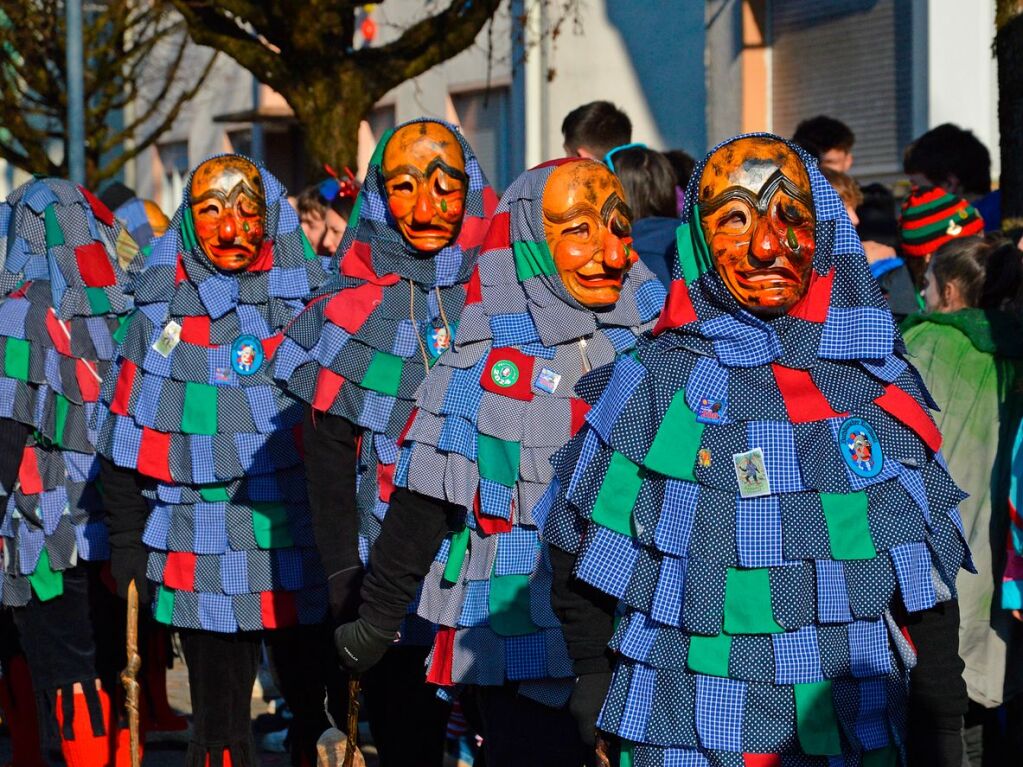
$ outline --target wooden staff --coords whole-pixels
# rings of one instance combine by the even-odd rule
[[[360,682],[359,674],[352,673],[349,679],[348,688],[347,737],[344,757],[342,767],[353,767],[355,756],[357,752],[358,726]]]
[[[595,750],[597,767],[612,767],[612,758],[613,748],[611,743],[604,738],[602,734],[598,732],[596,738],[596,746]]]
[[[141,665],[141,658],[138,651],[138,632],[139,602],[137,586],[134,579],[129,583],[127,599],[126,666],[119,676],[126,693],[125,705],[129,726],[131,757],[131,767],[140,767],[139,728],[139,686],[137,675]]]

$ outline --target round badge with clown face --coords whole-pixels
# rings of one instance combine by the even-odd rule
[[[252,335],[242,335],[232,343],[231,352],[231,367],[238,375],[245,376],[256,374],[264,361],[264,354],[261,342],[258,338]]]
[[[846,464],[855,475],[864,478],[873,478],[881,472],[883,465],[883,457],[882,450],[875,431],[871,425],[861,418],[849,418],[840,425],[838,439],[840,452]]]
[[[451,346],[453,329],[450,332],[446,326],[431,328],[427,333],[427,345],[433,358],[439,358]]]

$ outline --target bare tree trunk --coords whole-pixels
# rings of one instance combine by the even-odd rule
[[[995,42],[998,64],[1000,146],[1001,150],[1001,175],[1000,179],[1002,224],[1004,230],[1023,227],[1023,5],[1017,0],[998,0],[996,17],[997,31]]]

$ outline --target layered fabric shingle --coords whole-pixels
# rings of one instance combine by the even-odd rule
[[[620,600],[622,615],[611,643],[618,661],[598,726],[624,739],[623,763],[639,766],[776,764],[827,765],[893,764],[902,758],[907,676],[916,659],[900,628],[900,616],[954,598],[956,573],[971,564],[956,506],[963,497],[940,454],[941,437],[929,412],[934,406],[911,364],[840,200],[802,150],[796,150],[809,172],[816,218],[816,248],[808,292],[787,314],[766,320],[741,309],[714,269],[696,208],[703,163],[694,172],[678,237],[674,281],[656,330],[611,366],[582,378],[576,390],[591,406],[581,432],[553,458],[555,479],[533,515],[549,544],[576,554],[575,576]]]
[[[149,550],[148,578],[158,584],[153,609],[158,621],[179,627],[221,632],[246,631],[320,622],[326,611],[324,576],[313,542],[301,454],[302,404],[287,395],[270,374],[271,361],[287,327],[302,309],[302,300],[326,278],[321,263],[307,243],[282,185],[265,168],[260,171],[266,201],[265,242],[249,269],[227,274],[216,269],[201,249],[192,220],[189,177],[184,198],[165,235],[158,239],[135,286],[135,310],[128,321],[114,366],[103,387],[97,420],[98,450],[120,467],[133,469],[153,484],[144,491],[150,508],[143,539]]]
[[[0,417],[22,423],[32,430],[24,446],[15,490],[5,499],[0,534],[3,539],[4,560],[0,599],[7,606],[24,606],[34,594],[42,602],[63,593],[63,572],[80,562],[107,559],[108,547],[101,501],[94,483],[98,470],[90,421],[100,393],[100,385],[110,366],[121,318],[130,308],[122,290],[126,276],[117,262],[116,245],[127,237],[109,210],[88,191],[65,180],[37,178],[17,188],[0,207],[0,260]]]
[[[480,247],[497,200],[472,150],[456,127],[443,123],[456,136],[464,157],[467,180],[463,220],[456,240],[434,254],[419,253],[401,237],[389,209],[381,164],[382,156],[393,131],[386,132],[377,146],[340,247],[338,269],[311,299],[305,311],[289,329],[277,355],[274,373],[290,392],[317,410],[343,417],[361,429],[357,500],[360,519],[359,548],[364,564],[385,515],[393,486],[394,466],[398,456],[397,439],[411,415],[417,389],[427,371],[449,346],[460,321]]]
[[[574,675],[558,621],[550,606],[551,570],[542,550],[532,510],[553,477],[549,457],[579,429],[588,406],[572,390],[584,370],[609,363],[634,346],[637,334],[652,326],[666,294],[658,279],[639,262],[627,273],[618,304],[604,311],[587,310],[564,289],[545,238],[541,203],[547,180],[559,163],[552,163],[522,175],[505,193],[493,219],[451,351],[441,357],[420,388],[415,413],[402,446],[395,482],[417,493],[455,504],[466,511],[465,527],[445,540],[424,582],[418,607],[418,615],[440,627],[429,662],[428,680],[440,685],[498,685],[516,681],[520,693],[555,707],[565,704]]]

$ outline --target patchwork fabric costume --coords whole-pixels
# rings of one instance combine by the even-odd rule
[[[556,163],[523,174],[506,192],[493,219],[461,317],[453,349],[441,357],[419,391],[416,410],[399,461],[395,484],[457,506],[466,512],[466,526],[444,542],[425,580],[418,615],[440,627],[431,660],[428,680],[436,684],[500,685],[518,681],[518,693],[559,708],[567,701],[573,674],[558,622],[550,607],[550,568],[541,554],[538,533],[531,512],[551,481],[550,456],[580,428],[587,405],[572,394],[581,372],[607,363],[634,346],[637,333],[651,325],[663,304],[665,289],[640,262],[627,274],[618,304],[607,311],[591,311],[572,299],[564,288],[545,239],[541,202],[546,183]]]
[[[300,447],[301,407],[270,377],[270,360],[283,337],[282,331],[301,310],[301,300],[324,279],[321,263],[307,246],[283,187],[267,170],[260,171],[267,203],[264,247],[248,270],[229,274],[218,271],[201,250],[195,234],[188,190],[165,235],[158,240],[135,287],[136,310],[129,321],[112,373],[105,382],[98,411],[99,451],[119,467],[136,470],[148,483],[143,490],[150,509],[142,542],[149,548],[148,578],[160,585],[153,599],[156,620],[178,627],[230,633],[318,623],[325,614],[324,576],[313,543]]]
[[[636,351],[582,379],[576,391],[593,406],[580,433],[553,458],[555,480],[534,516],[551,546],[574,555],[574,576],[619,601],[622,615],[609,646],[615,655],[613,679],[599,718],[599,728],[622,738],[622,765],[893,765],[903,747],[907,677],[915,654],[901,627],[907,616],[954,598],[956,572],[971,566],[956,506],[963,496],[946,471],[929,396],[903,355],[903,346],[839,198],[806,155],[796,148],[809,174],[816,217],[816,247],[809,287],[802,300],[782,316],[763,320],[742,309],[716,272],[700,225],[698,200],[703,163],[690,183],[670,295],[653,336],[641,338]]]

